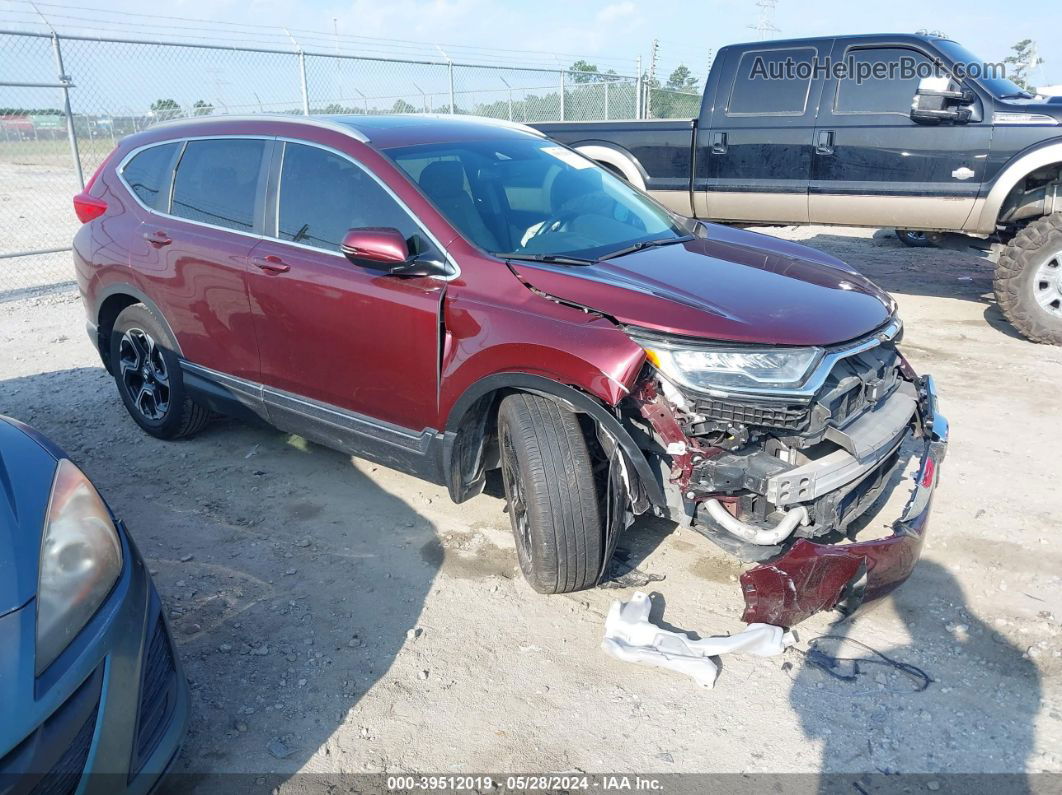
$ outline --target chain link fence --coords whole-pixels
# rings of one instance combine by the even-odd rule
[[[436,59],[406,60],[327,53],[7,31],[0,31],[0,230],[0,296],[72,278],[69,243],[78,225],[70,201],[121,138],[163,120],[186,116],[253,113],[328,114],[450,113],[478,115],[521,122],[690,117],[697,115],[699,95],[652,88],[634,76],[468,64]]]

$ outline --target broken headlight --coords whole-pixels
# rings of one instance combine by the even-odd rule
[[[815,347],[796,348],[713,345],[693,345],[683,342],[633,336],[634,340],[645,349],[648,360],[664,375],[675,383],[700,391],[710,392],[714,390],[790,388],[800,386],[822,357],[823,349]]]

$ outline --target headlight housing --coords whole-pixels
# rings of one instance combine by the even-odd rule
[[[824,349],[816,347],[793,348],[714,345],[694,345],[634,336],[634,340],[645,349],[648,360],[665,376],[677,384],[702,392],[735,390],[744,391],[758,391],[799,387],[822,358]]]
[[[36,674],[40,674],[58,657],[96,612],[119,577],[123,564],[122,547],[109,511],[89,479],[69,460],[61,459],[57,467],[45,520],[40,557],[37,597],[36,654]]]

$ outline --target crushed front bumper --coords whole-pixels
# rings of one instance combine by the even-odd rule
[[[815,613],[836,608],[848,616],[866,604],[889,594],[909,577],[920,555],[940,466],[946,452],[948,440],[948,422],[938,410],[935,386],[932,378],[926,375],[921,382],[921,408],[925,423],[925,438],[914,488],[901,517],[893,524],[894,534],[886,538],[843,544],[821,544],[800,538],[779,556],[745,572],[740,579],[745,605],[743,621],[766,623],[788,627],[799,623]]]

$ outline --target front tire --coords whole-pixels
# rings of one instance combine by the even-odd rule
[[[179,361],[173,350],[174,345],[161,321],[143,304],[135,304],[124,309],[116,318],[110,337],[110,368],[123,402],[130,415],[144,431],[157,438],[169,440],[191,435],[202,429],[210,418],[209,410],[193,401],[187,394],[183,383]]]
[[[604,527],[602,508],[593,473],[591,456],[576,415],[549,398],[520,393],[505,397],[499,409],[499,440],[504,487],[521,570],[532,587],[540,593],[565,593],[589,588],[596,583],[602,563]]]
[[[1021,334],[1031,341],[1062,346],[1062,214],[1052,214],[1038,219],[1024,227],[1004,248],[995,270],[994,289],[997,302],[1004,315]]]

